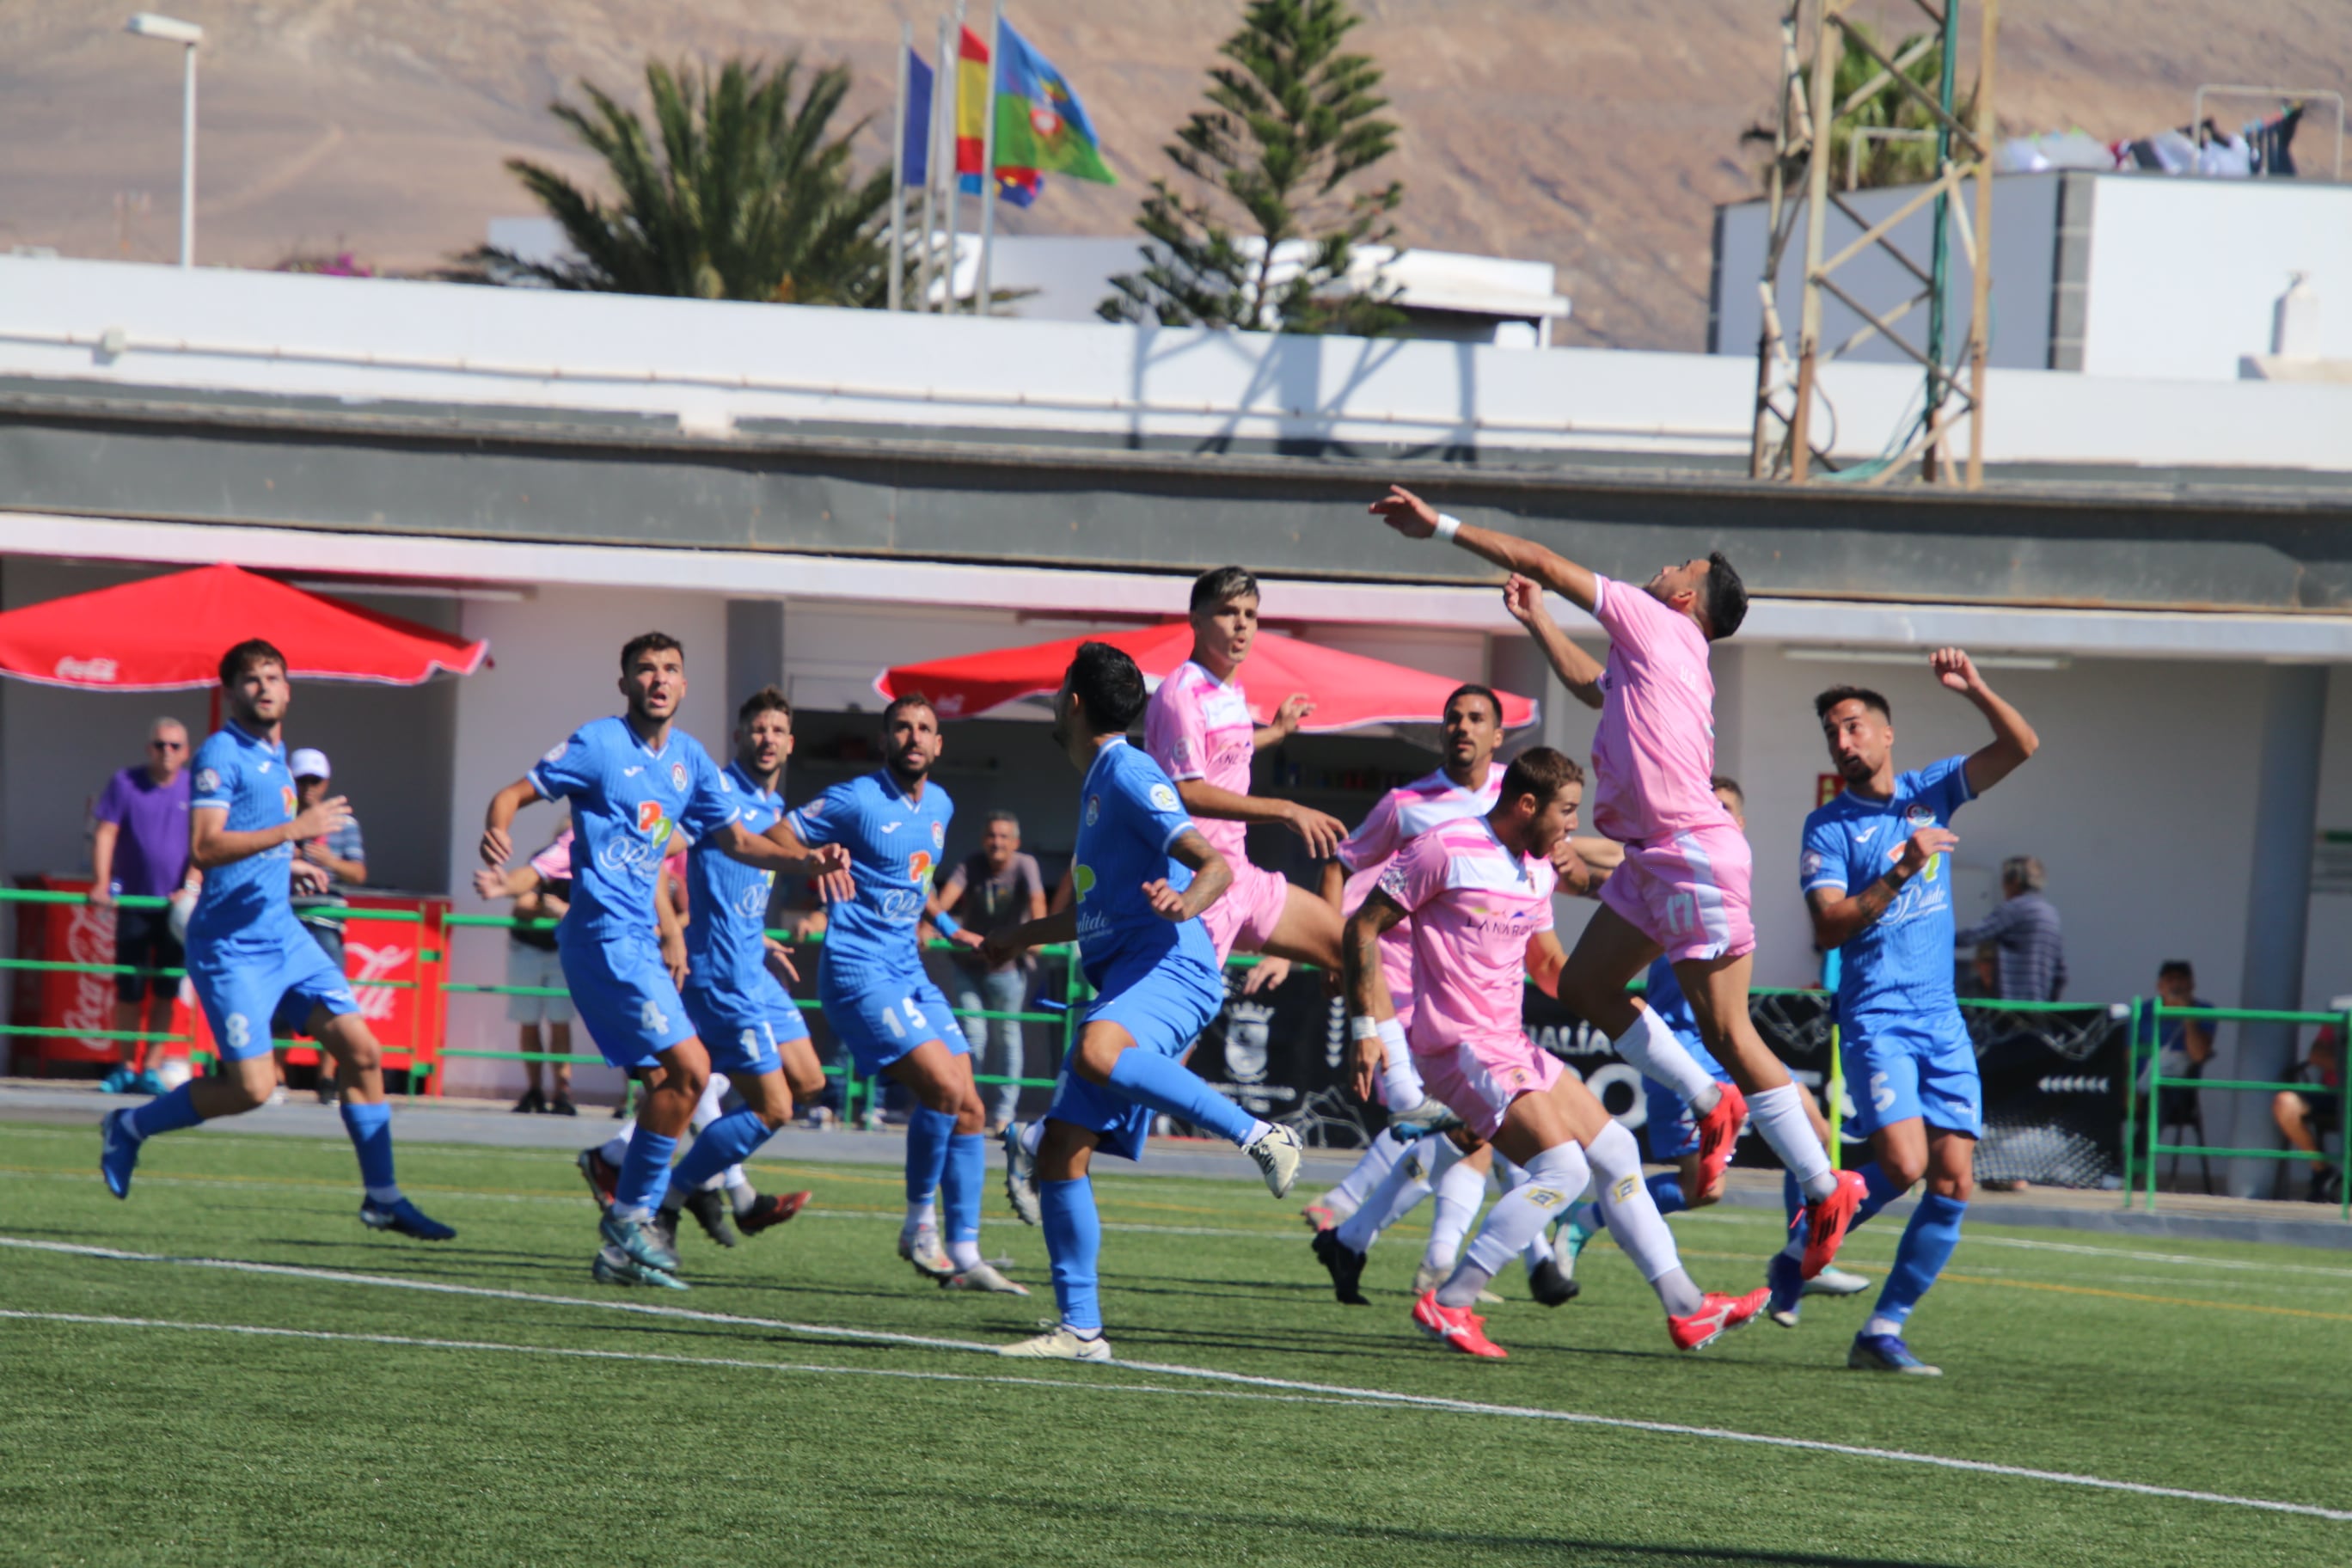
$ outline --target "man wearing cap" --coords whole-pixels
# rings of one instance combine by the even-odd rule
[[[366,880],[365,857],[360,826],[354,816],[322,837],[301,841],[297,847],[298,870],[290,900],[298,919],[338,967],[344,968],[344,916],[335,912],[344,906],[350,889]],[[295,777],[299,810],[305,810],[327,796],[331,773],[328,756],[314,747],[294,750],[287,765]],[[317,1093],[321,1103],[335,1099],[333,1059],[323,1050],[319,1053]],[[278,1052],[282,1084],[285,1052]],[[304,868],[316,868],[308,878],[300,874]]]

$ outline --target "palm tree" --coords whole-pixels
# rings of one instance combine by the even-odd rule
[[[1831,135],[1832,187],[1842,190],[1850,166],[1857,170],[1857,189],[1914,184],[1933,178],[1937,171],[1936,142],[1922,134],[1898,139],[1872,137],[1863,141],[1857,159],[1852,146],[1857,132],[1866,128],[1923,132],[1935,129],[1936,120],[1914,99],[1890,79],[1835,121]],[[1885,54],[1890,60],[1899,60],[1916,47],[1923,50],[1902,73],[1933,99],[1938,89],[1942,63],[1942,44],[1927,34],[1908,36]],[[1833,77],[1833,102],[1844,106],[1860,89],[1878,76],[1880,68],[1859,49],[1842,50]],[[1975,88],[1957,96],[1954,116],[1963,124],[1974,123]],[[1771,144],[1776,139],[1773,130],[1759,123],[1742,133],[1742,142]],[[1797,189],[1806,178],[1804,158],[1794,159],[1785,174]],[[1855,30],[1877,42],[1876,34],[1865,25],[1856,24]]]
[[[595,85],[583,81],[586,109],[558,100],[551,111],[604,161],[619,195],[610,204],[541,164],[512,158],[506,164],[562,226],[576,258],[546,266],[485,246],[467,258],[494,278],[583,290],[876,308],[887,300],[890,178],[887,169],[860,179],[850,165],[850,142],[866,122],[829,135],[831,121],[851,86],[845,66],[816,69],[794,104],[801,63],[793,57],[773,69],[739,57],[726,59],[717,71],[649,61],[645,70],[654,129]]]

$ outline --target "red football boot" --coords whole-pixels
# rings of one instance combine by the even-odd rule
[[[1694,1352],[1713,1344],[1720,1336],[1752,1322],[1769,1302],[1770,1289],[1760,1289],[1739,1297],[1710,1292],[1706,1294],[1699,1310],[1683,1317],[1668,1316],[1670,1336],[1678,1350]]]
[[[761,1194],[750,1208],[735,1215],[735,1225],[745,1236],[753,1235],[792,1219],[805,1205],[813,1194],[808,1190],[783,1194]]]
[[[1412,1314],[1414,1324],[1429,1336],[1466,1353],[1485,1359],[1507,1359],[1507,1352],[1486,1338],[1483,1332],[1485,1318],[1465,1308],[1448,1308],[1439,1304],[1433,1289],[1417,1300]]]
[[[1723,1084],[1719,1100],[1714,1109],[1697,1121],[1700,1166],[1700,1193],[1714,1191],[1732,1156],[1739,1132],[1747,1119],[1747,1103],[1741,1090],[1735,1084]]]
[[[1830,1195],[1804,1205],[1799,1216],[1809,1226],[1801,1268],[1801,1279],[1811,1279],[1822,1272],[1832,1260],[1867,1194],[1867,1184],[1860,1174],[1850,1170],[1837,1173],[1837,1186]]]

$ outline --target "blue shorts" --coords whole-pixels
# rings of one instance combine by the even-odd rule
[[[926,1041],[939,1040],[952,1055],[970,1055],[969,1041],[942,993],[919,973],[900,975],[872,972],[838,977],[821,965],[818,997],[826,1020],[850,1053],[860,1075],[876,1076]]]
[[[750,994],[690,984],[680,994],[689,1019],[707,1047],[714,1072],[759,1076],[781,1070],[780,1045],[808,1037],[808,1030],[800,1010],[771,976],[764,985],[755,986]]]
[[[654,931],[623,928],[604,934],[575,931],[569,920],[558,928],[560,960],[574,1009],[601,1054],[611,1064],[629,1072],[656,1066],[659,1053],[695,1037],[697,1031],[662,960]]]
[[[1688,1101],[1675,1090],[1644,1077],[1643,1082],[1646,1116],[1643,1127],[1652,1161],[1660,1163],[1672,1162],[1697,1152],[1700,1145],[1696,1119]],[[1718,1066],[1711,1066],[1711,1074],[1718,1083],[1728,1085],[1734,1080]],[[1696,1053],[1705,1064],[1710,1060],[1701,1053]]]
[[[223,1062],[239,1062],[270,1053],[272,1026],[281,1016],[290,1019],[289,1029],[304,1027],[316,1006],[340,1016],[359,1011],[344,972],[289,911],[286,921],[239,933],[228,942],[190,943],[185,966]]]
[[[1125,971],[1115,965],[1100,983],[1100,994],[1089,1005],[1081,1027],[1101,1021],[1117,1024],[1133,1037],[1137,1047],[1181,1061],[1224,1004],[1224,990],[1218,972],[1195,961],[1171,955]],[[1046,1117],[1097,1132],[1101,1150],[1132,1161],[1140,1159],[1154,1112],[1076,1074],[1066,1057]]]
[[[1848,1092],[1856,1107],[1856,1117],[1847,1129],[1850,1135],[1867,1136],[1905,1119],[1922,1118],[1929,1127],[1980,1139],[1982,1131],[1982,1092],[1975,1049],[1957,1006],[1924,1016],[1874,1015],[1844,1021],[1841,1055]]]

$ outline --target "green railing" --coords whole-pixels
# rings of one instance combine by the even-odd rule
[[[2145,1182],[2144,1207],[2152,1213],[2156,1206],[2158,1156],[2184,1156],[2306,1161],[2316,1166],[2328,1163],[2325,1152],[2160,1142],[2160,1097],[2166,1089],[2237,1092],[2308,1092],[2313,1086],[2303,1082],[2216,1079],[2165,1075],[2161,1070],[2161,1027],[2167,1020],[2335,1026],[2339,1030],[2339,1052],[2352,1048],[2352,1014],[2238,1008],[2181,1007],[2135,998],[2127,1054],[2127,1096],[2126,1100],[2124,1207],[2130,1208],[2134,1201],[2136,1157]],[[2352,1118],[2339,1121],[2337,1165],[2341,1189],[2339,1215],[2352,1221]],[[2145,1142],[2137,1149],[2140,1068],[2144,1059],[2148,1068]]]

